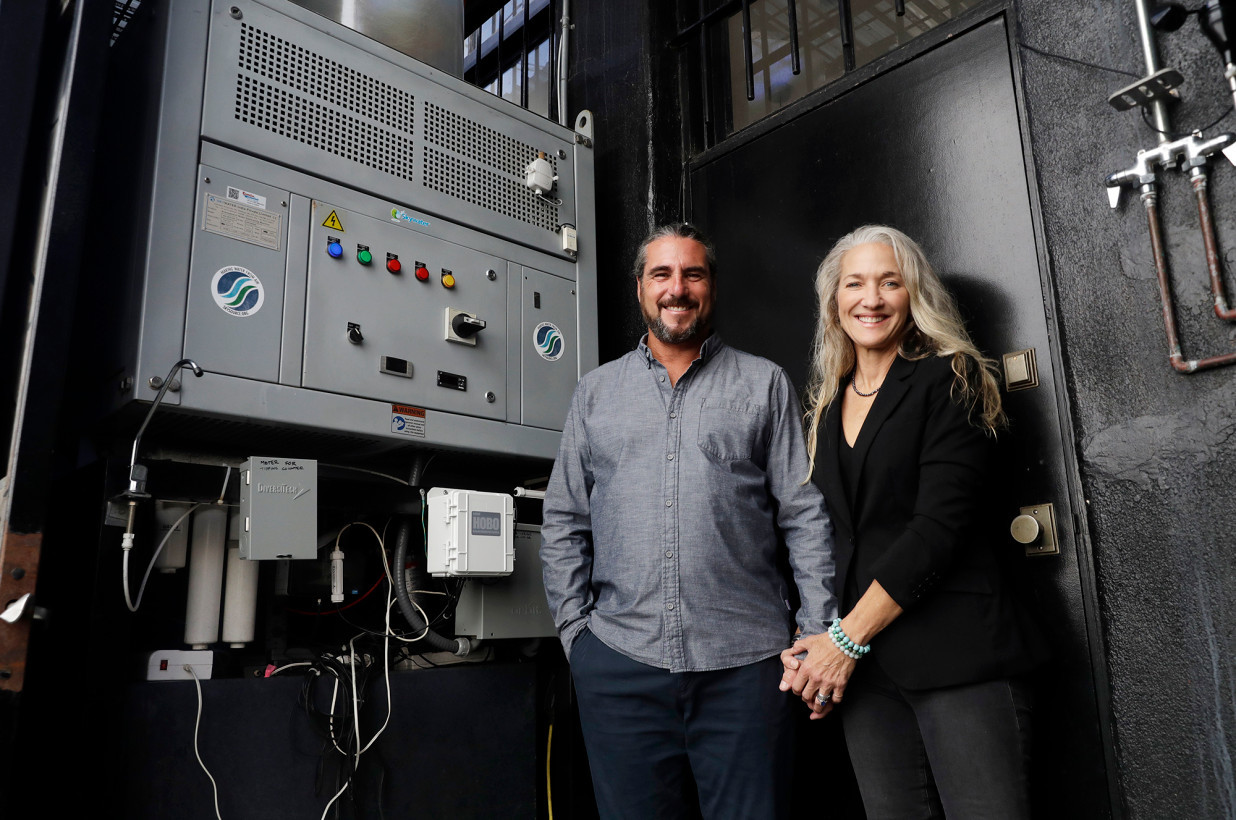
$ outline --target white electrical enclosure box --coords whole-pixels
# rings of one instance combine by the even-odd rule
[[[514,501],[509,495],[448,488],[433,488],[428,491],[427,556],[426,561],[429,574],[437,576],[503,576],[511,574],[514,568]]]

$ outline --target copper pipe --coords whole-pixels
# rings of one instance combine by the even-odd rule
[[[1184,360],[1176,326],[1165,250],[1163,244],[1157,209],[1157,192],[1154,183],[1142,184],[1141,198],[1146,210],[1153,255],[1160,293],[1163,317],[1169,344],[1169,361],[1176,371],[1187,374],[1210,368],[1236,363],[1236,352],[1197,360]]]
[[[1208,179],[1204,167],[1194,167],[1190,172],[1192,185],[1197,199],[1200,225],[1204,244],[1215,314],[1220,318],[1226,320],[1236,319],[1236,309],[1229,308],[1223,289],[1222,272],[1213,220],[1209,206],[1207,193]]]

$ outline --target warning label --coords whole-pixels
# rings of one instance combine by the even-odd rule
[[[395,434],[421,438],[426,438],[426,409],[409,406],[393,404],[392,409],[391,431]]]
[[[327,218],[322,224],[325,227],[342,232],[346,232],[344,227],[339,219],[335,210],[332,210]]]

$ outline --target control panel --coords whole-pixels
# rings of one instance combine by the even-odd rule
[[[185,419],[229,440],[274,427],[295,428],[298,439],[316,436],[323,452],[350,450],[354,441],[395,438],[397,444],[552,459],[574,385],[597,361],[592,117],[581,111],[573,130],[537,116],[283,0],[185,0],[131,34],[151,41],[151,52],[176,56],[162,74],[145,76],[147,122],[141,129],[139,187],[126,207],[146,244],[106,296],[114,316],[131,316],[105,350],[120,385],[100,398],[112,409],[151,398],[170,362],[192,357],[206,376],[162,399]],[[114,186],[132,183],[118,173]]]
[[[406,228],[397,209],[384,220],[316,200],[312,204],[305,324],[303,385],[307,387],[506,421],[508,325],[510,279],[507,261]]]

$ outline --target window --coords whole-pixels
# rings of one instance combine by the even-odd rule
[[[750,7],[751,35],[751,81],[749,85],[741,6],[738,2],[713,3],[717,8],[704,18],[709,70],[710,109],[706,115],[712,124],[710,140],[719,140],[910,41],[942,23],[980,4],[984,0],[904,0],[904,13],[898,14],[898,0],[794,0],[800,71],[794,74],[789,0],[752,0]]]
[[[550,115],[553,83],[551,57],[554,41],[555,3],[550,0],[508,0],[477,5],[484,6],[486,16],[469,32],[464,41],[464,78],[489,92],[546,117]]]

